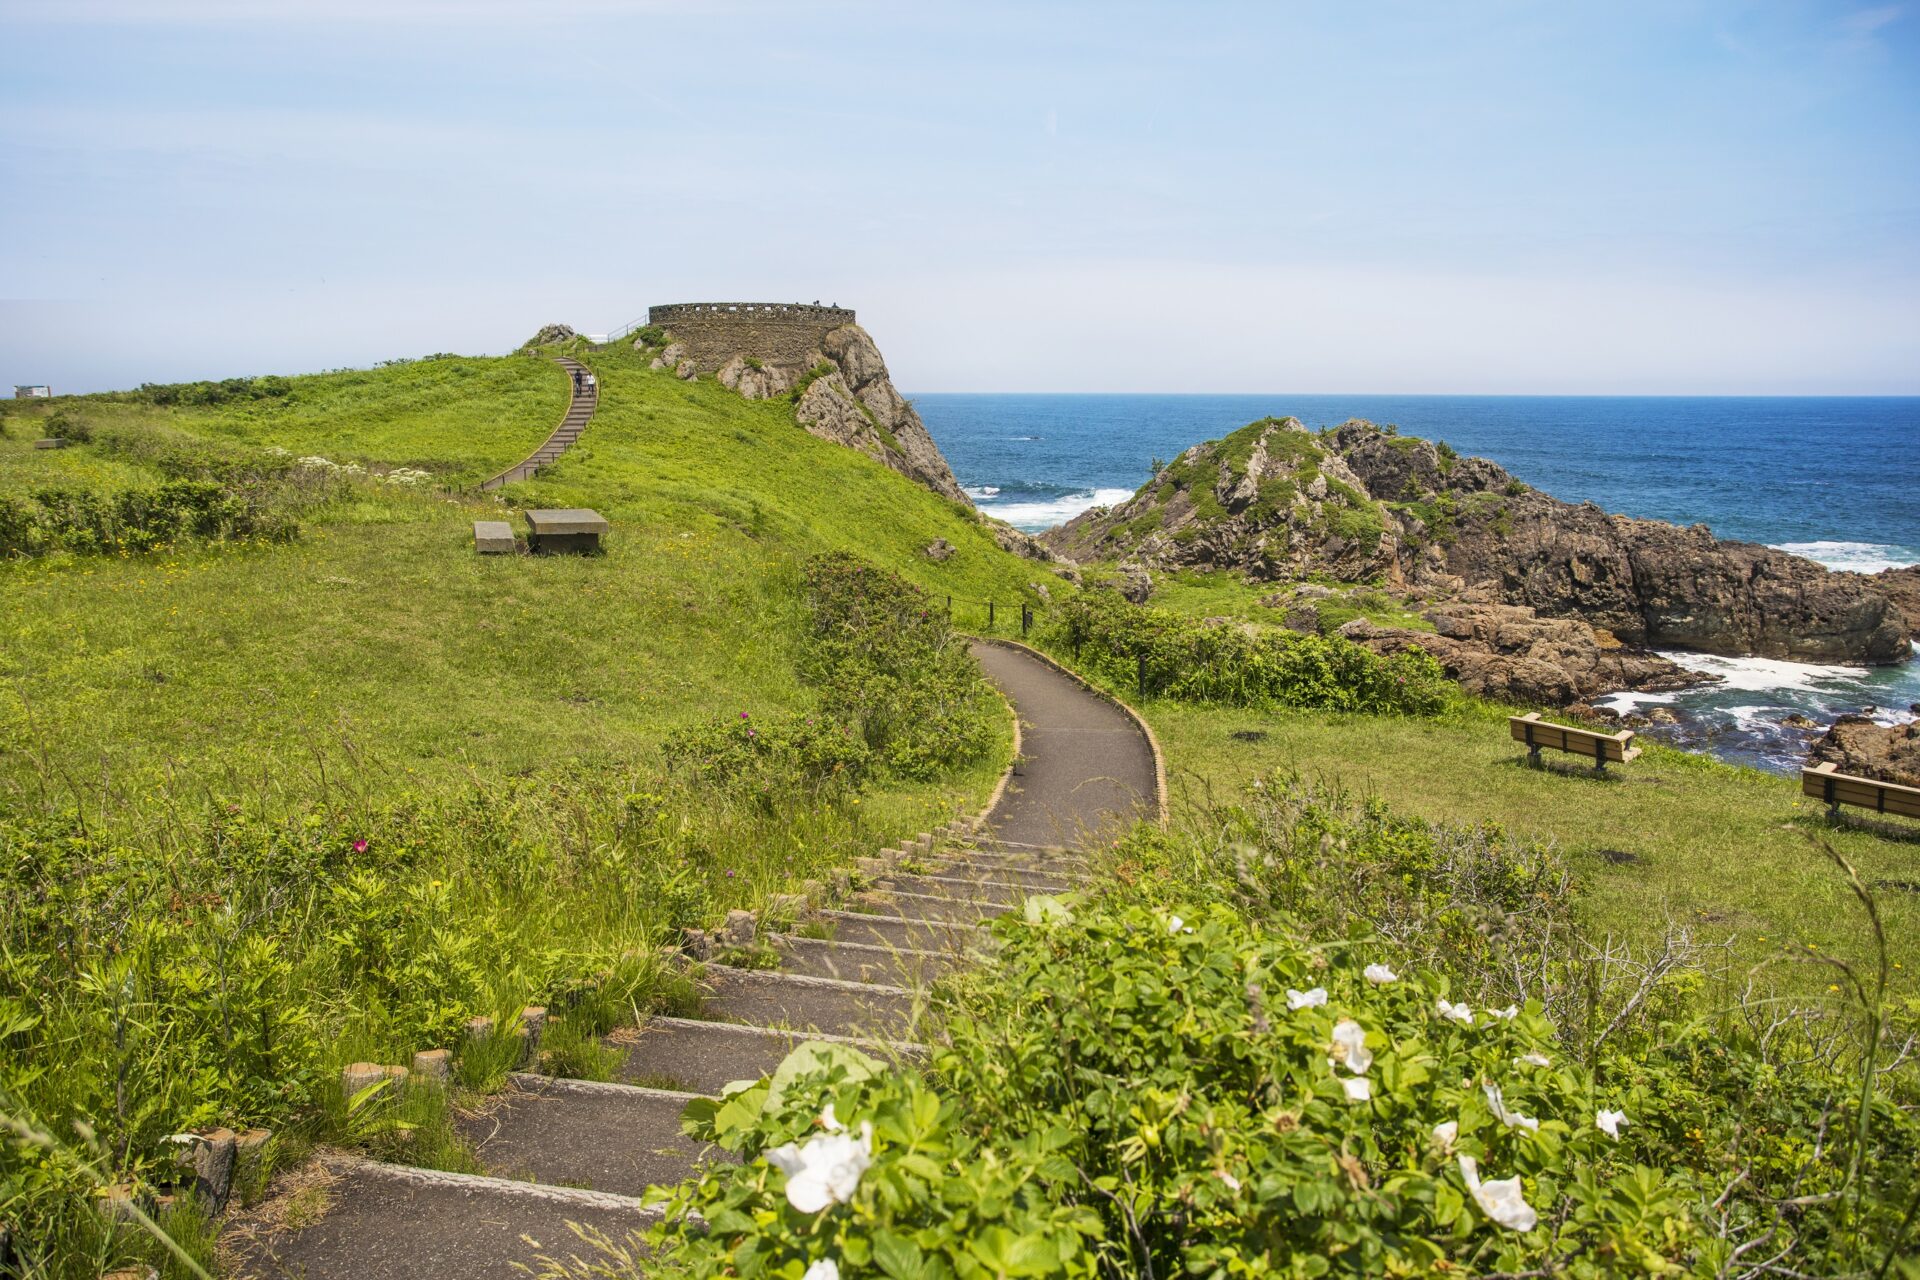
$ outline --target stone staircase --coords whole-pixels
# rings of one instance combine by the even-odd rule
[[[617,1083],[596,1083],[515,1072],[504,1089],[457,1122],[486,1173],[463,1175],[378,1163],[339,1153],[322,1155],[304,1175],[329,1206],[313,1223],[289,1227],[290,1214],[271,1214],[230,1225],[226,1239],[243,1262],[238,1274],[269,1280],[387,1280],[428,1275],[450,1280],[522,1280],[537,1257],[585,1254],[569,1222],[621,1239],[655,1219],[639,1198],[648,1186],[677,1182],[708,1160],[732,1159],[725,1151],[700,1148],[680,1133],[680,1117],[688,1101],[773,1070],[794,1045],[806,1039],[839,1039],[880,1057],[911,1062],[938,1031],[926,1017],[926,987],[933,979],[991,943],[984,924],[1035,893],[1066,891],[1086,882],[1086,864],[1067,849],[1006,843],[958,825],[867,865],[872,883],[840,908],[804,914],[798,931],[759,936],[781,960],[776,969],[701,968],[702,1004],[697,1018],[657,1017],[607,1037],[621,1055]]]
[[[585,365],[568,357],[554,357],[555,361],[568,371],[573,390],[568,409],[561,423],[541,446],[525,460],[482,482],[479,489],[486,491],[498,489],[509,483],[529,478],[539,469],[556,459],[575,442],[585,429],[597,407],[598,383],[586,381],[592,373]]]

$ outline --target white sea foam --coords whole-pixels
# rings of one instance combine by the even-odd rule
[[[1133,497],[1133,490],[1117,488],[1099,488],[1048,500],[1004,503],[988,502],[978,503],[980,510],[1026,531],[1035,532],[1054,526],[1096,506],[1111,506]]]
[[[1671,692],[1653,693],[1623,691],[1613,693],[1594,699],[1592,705],[1609,709],[1623,716],[1634,712],[1644,705],[1670,704],[1676,701],[1677,695]]]
[[[1865,681],[1871,675],[1867,668],[1843,665],[1808,664],[1761,657],[1736,657],[1673,649],[1660,653],[1686,670],[1719,677],[1719,689],[1760,692],[1795,690],[1806,692],[1841,692],[1847,684]]]
[[[1775,544],[1776,549],[1817,562],[1828,568],[1869,574],[1920,563],[1920,551],[1910,547],[1849,541],[1822,540],[1818,541]]]
[[[990,485],[982,485],[963,489],[969,496],[978,499],[990,499],[999,495],[1001,491],[999,487]]]

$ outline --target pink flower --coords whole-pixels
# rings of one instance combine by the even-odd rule
[[[739,713],[739,717],[742,721],[749,719],[748,713],[743,711]]]
[[[353,841],[352,848],[356,854],[363,854],[368,850],[369,842],[365,839]]]

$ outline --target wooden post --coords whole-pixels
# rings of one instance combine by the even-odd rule
[[[992,630],[995,623],[995,604],[991,599],[988,603],[989,614],[988,621],[988,629]]]
[[[1021,626],[1021,633],[1023,638],[1028,635],[1031,621],[1031,611],[1029,607],[1023,603],[1022,607]]]

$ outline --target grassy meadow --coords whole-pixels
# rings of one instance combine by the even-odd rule
[[[41,1248],[42,1275],[89,1279],[153,1248],[84,1210],[99,1180],[168,1179],[166,1134],[217,1123],[274,1127],[280,1164],[322,1139],[458,1169],[464,1158],[432,1116],[410,1131],[364,1132],[333,1081],[348,1060],[406,1061],[413,1050],[453,1042],[462,1018],[552,1004],[568,1070],[595,1070],[591,1037],[650,1009],[683,1010],[691,994],[655,955],[678,929],[711,922],[983,801],[1007,761],[1012,735],[998,711],[973,739],[987,749],[933,769],[879,770],[857,786],[787,773],[777,758],[730,782],[698,779],[675,759],[725,743],[719,725],[764,725],[783,742],[825,697],[801,670],[811,634],[803,568],[824,552],[857,550],[938,595],[1019,600],[1045,571],[1005,553],[972,515],[865,458],[804,433],[785,402],[753,405],[710,382],[685,384],[622,353],[598,353],[603,403],[582,444],[535,480],[486,497],[460,488],[530,453],[565,412],[568,379],[544,358],[441,358],[288,380],[274,395],[162,403],[139,393],[61,399],[0,418],[0,496],[58,516],[73,493],[141,500],[96,508],[108,522],[180,482],[242,487],[298,524],[284,540],[183,538],[144,554],[113,538],[0,561],[0,1038],[0,1112],[48,1136],[50,1157],[0,1155],[0,1211]],[[615,526],[602,557],[476,557],[470,522],[544,504],[597,507]],[[56,425],[76,443],[44,452],[30,442]],[[940,565],[918,554],[937,536],[959,549]],[[358,471],[298,466],[309,455]]]

